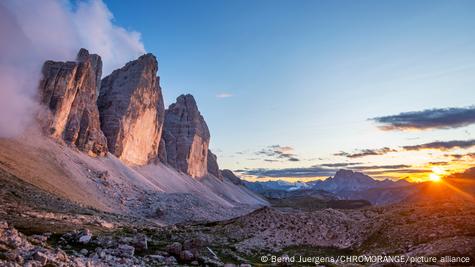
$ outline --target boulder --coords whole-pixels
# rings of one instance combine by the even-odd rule
[[[39,251],[38,251],[33,254],[33,259],[39,262],[41,266],[47,265],[46,264],[48,261],[48,256],[43,253]]]
[[[179,256],[181,254],[182,250],[182,244],[178,242],[175,242],[167,246],[167,252],[173,255]]]
[[[192,261],[194,258],[194,256],[192,252],[188,250],[185,250],[180,253],[180,260],[185,261]]]
[[[167,163],[176,169],[185,173],[193,177],[198,178],[205,176],[208,172],[207,164],[208,154],[208,149],[210,138],[209,130],[205,121],[199,111],[195,100],[192,95],[182,95],[178,97],[176,102],[169,106],[165,113],[164,132],[163,136],[165,143],[165,147],[160,148],[166,150],[166,155]]]
[[[156,75],[158,68],[157,59],[151,54],[146,54],[116,70],[102,80],[98,102],[102,130],[107,138],[109,151],[128,164],[145,165],[157,158],[164,118],[164,105],[159,79]]]
[[[48,112],[48,117],[44,122],[47,133],[59,140],[64,140],[66,143],[74,145],[81,150],[93,155],[105,156],[107,153],[107,141],[100,127],[99,113],[96,104],[98,90],[102,73],[102,62],[100,56],[94,54],[90,54],[86,49],[81,49],[78,54],[75,62],[66,62],[46,61],[43,66],[42,72],[43,76],[39,87],[41,103],[45,106]]]
[[[120,244],[118,248],[118,255],[122,256],[123,257],[133,257],[135,252],[135,248],[132,246],[125,244]]]
[[[134,243],[133,241],[134,246],[137,251],[144,251],[148,250],[148,239],[146,235],[144,234],[137,234],[134,239]]]

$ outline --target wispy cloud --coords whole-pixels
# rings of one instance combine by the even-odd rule
[[[344,152],[343,151],[335,154],[333,155],[337,156],[341,156],[349,158],[359,158],[368,156],[379,155],[383,155],[392,152],[397,152],[397,150],[386,147],[378,149],[362,149],[352,153]]]
[[[366,174],[371,176],[375,176],[386,175],[390,173],[405,174],[416,174],[429,173],[433,172],[429,169],[420,169],[409,168],[405,169],[395,169],[375,170],[371,170],[364,172]]]
[[[244,175],[249,175],[258,177],[287,178],[297,178],[320,177],[328,177],[333,175],[340,169],[340,163],[330,163],[326,164],[316,165],[308,167],[274,169],[264,168],[237,170]],[[416,169],[409,165],[400,164],[398,165],[372,165],[350,166],[344,168],[349,170],[359,171],[369,175],[374,175],[378,176],[389,173],[421,173],[430,172],[430,170],[420,169]],[[335,165],[335,167],[327,167],[325,166]]]
[[[444,156],[451,159],[453,161],[457,161],[465,159],[475,159],[475,153],[467,153],[465,154],[445,154]]]
[[[221,92],[215,95],[217,96],[215,97],[220,98],[229,98],[234,96],[233,94],[226,92]]]
[[[366,171],[367,170],[384,169],[388,170],[388,169],[392,170],[397,169],[404,169],[412,167],[413,166],[402,164],[397,164],[395,165],[367,165],[355,166],[349,167],[349,169],[356,170]]]
[[[282,177],[290,178],[315,177],[332,176],[336,171],[336,169],[317,167],[303,167],[301,168],[295,168],[273,169],[262,168],[254,169],[240,170],[238,171],[245,175],[250,175],[258,177],[263,177],[284,178]]]
[[[437,141],[415,145],[403,146],[397,149],[391,148],[386,147],[377,149],[363,149],[357,150],[352,153],[342,151],[333,155],[340,156],[350,158],[360,158],[370,156],[379,156],[384,155],[388,153],[395,152],[412,151],[427,150],[429,149],[445,151],[456,148],[467,149],[475,146],[475,138],[470,140],[461,140],[441,141]],[[457,157],[457,154],[449,154],[446,156]]]
[[[263,160],[270,162],[275,162],[284,160],[287,161],[294,161],[292,162],[300,161],[294,152],[294,150],[292,147],[288,146],[273,145],[265,148],[259,151],[255,152],[256,155],[262,156],[266,156],[267,158]]]
[[[430,109],[419,111],[405,112],[395,115],[378,117],[370,119],[380,124],[379,128],[383,130],[413,130],[442,129],[457,128],[466,126],[475,123],[475,106],[460,108]]]
[[[357,162],[338,162],[336,163],[326,163],[320,164],[318,165],[324,167],[341,168],[355,165],[359,165],[363,163]]]
[[[447,150],[455,148],[462,148],[464,149],[469,148],[475,146],[475,139],[471,139],[473,140],[463,140],[441,141],[437,141],[423,144],[408,146],[403,146],[403,149],[408,151],[421,150],[428,149]]]

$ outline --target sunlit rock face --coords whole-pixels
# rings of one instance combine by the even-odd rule
[[[193,177],[198,178],[207,175],[208,159],[208,150],[210,135],[207,125],[200,113],[192,95],[182,95],[177,98],[176,103],[172,104],[165,112],[164,132],[163,137],[165,144],[160,150],[165,149],[166,152],[161,151],[160,155],[166,154],[166,162],[173,167]]]
[[[81,49],[78,54],[76,62],[66,62],[46,61],[43,66],[43,78],[40,84],[40,96],[42,104],[45,105],[49,113],[46,122],[46,127],[49,134],[57,139],[63,140],[67,143],[74,145],[81,150],[93,155],[103,156],[107,154],[107,142],[105,137],[100,128],[99,113],[96,105],[97,93],[99,87],[102,70],[102,62],[100,56],[94,54],[90,54],[86,49]]]
[[[151,54],[146,54],[135,60],[128,63],[120,69],[114,71],[109,76],[105,77],[102,81],[98,103],[100,113],[101,125],[102,130],[107,138],[109,151],[128,164],[141,165],[145,165],[157,157],[158,149],[162,133],[162,129],[164,118],[164,106],[162,94],[159,83],[159,79],[156,75],[158,68],[157,59]]]
[[[221,180],[223,180],[223,179],[217,160],[217,156],[209,150],[208,151],[207,165],[208,173],[213,175]]]

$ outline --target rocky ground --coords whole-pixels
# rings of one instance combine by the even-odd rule
[[[189,199],[177,194],[162,194],[155,196],[169,199],[159,201],[154,215],[130,216],[104,212],[87,206],[78,204],[41,190],[0,169],[0,266],[169,266],[176,265],[223,266],[227,264],[248,265],[263,265],[260,256],[265,255],[318,256],[339,255],[395,255],[418,256],[470,256],[472,261],[467,265],[474,265],[475,253],[475,206],[474,201],[434,200],[379,207],[367,207],[360,209],[333,209],[329,208],[312,211],[304,211],[293,209],[262,208],[243,216],[223,221],[213,220],[213,210],[195,210],[190,207],[201,206],[191,195]],[[181,219],[179,224],[163,225],[153,217],[167,216],[169,222],[176,218],[191,218],[187,220]],[[146,205],[155,203],[152,195],[138,199],[125,200]],[[172,203],[188,201],[190,209],[183,208],[180,213]],[[195,212],[203,212],[203,217],[196,216]]]
[[[75,204],[45,193],[10,176],[10,182],[4,182],[0,192],[0,266],[171,266],[175,265],[204,266],[263,265],[260,256],[266,255],[317,256],[340,255],[395,255],[418,256],[470,256],[472,262],[466,265],[472,265],[475,258],[475,206],[473,202],[442,202],[409,204],[348,210],[326,209],[311,212],[285,211],[267,207],[234,219],[216,222],[210,221],[158,226],[154,221],[102,212]]]

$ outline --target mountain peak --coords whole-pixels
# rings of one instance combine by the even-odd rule
[[[165,113],[164,132],[163,137],[164,141],[164,145],[161,149],[161,154],[166,154],[167,163],[175,168],[196,178],[205,177],[208,173],[208,148],[210,139],[210,135],[208,127],[203,117],[199,111],[194,97],[189,94],[178,96],[175,103],[171,104]],[[216,161],[210,165],[217,165],[210,168],[217,172],[219,168]]]
[[[377,181],[365,174],[360,172],[355,172],[351,170],[343,169],[339,169],[335,174],[333,178],[333,179],[338,180],[347,180],[345,181],[352,180],[356,180],[361,182],[365,182],[372,183]]]
[[[81,150],[90,154],[103,156],[107,154],[107,143],[106,138],[100,129],[99,112],[96,105],[97,93],[100,83],[100,79],[102,71],[102,62],[100,56],[94,54],[90,55],[86,49],[81,49],[78,53],[76,62],[45,61],[42,71],[43,78],[40,83],[39,90],[42,104],[48,109],[49,115],[45,126],[49,134],[56,139],[63,140],[67,143],[75,146]]]
[[[162,132],[162,126],[165,114],[162,93],[156,73],[158,69],[158,64],[155,57],[151,54],[146,54],[133,61],[128,62],[125,66],[114,71],[102,80],[98,104],[100,112],[101,124],[102,131],[107,136],[109,151],[125,162],[138,165],[144,165],[155,159],[158,155],[159,144]]]

